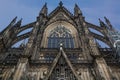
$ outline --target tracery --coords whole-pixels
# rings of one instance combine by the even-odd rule
[[[74,38],[71,34],[71,31],[67,29],[62,25],[58,25],[57,27],[52,30],[51,30],[50,34],[48,38],[48,48],[59,48],[60,43],[63,43],[64,48],[74,48],[74,43],[73,42]]]

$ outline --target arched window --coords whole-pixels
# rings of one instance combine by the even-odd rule
[[[66,29],[64,26],[60,25],[58,26],[50,32],[50,34],[48,38],[48,48],[59,48],[60,47],[60,43],[62,43],[64,48],[74,48],[74,43],[73,39],[74,39],[71,34],[70,30]]]

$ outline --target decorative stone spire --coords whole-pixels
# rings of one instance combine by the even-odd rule
[[[40,12],[40,16],[42,13],[42,15],[47,16],[48,11],[47,4],[46,2]]]
[[[82,12],[76,3],[74,9],[74,14],[75,16],[82,15]]]
[[[60,1],[59,6],[62,7],[63,5],[62,1]]]
[[[106,27],[105,23],[99,18],[99,22],[101,27]]]
[[[6,32],[10,30],[14,25],[17,19],[17,15],[10,23],[1,33],[5,33],[7,36]]]
[[[8,26],[12,26],[16,21],[17,19],[17,15],[11,22]]]
[[[110,30],[113,30],[113,28],[109,20],[109,18],[108,20],[105,16],[104,18]]]
[[[11,21],[14,22],[15,22],[17,18],[17,16]]]
[[[15,25],[15,27],[20,27],[22,22],[22,17]]]

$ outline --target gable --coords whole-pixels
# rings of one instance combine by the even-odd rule
[[[54,10],[48,15],[49,19],[49,23],[51,23],[57,21],[66,21],[71,23],[75,23],[73,21],[73,17],[72,13],[71,13],[64,7],[58,7]]]
[[[62,80],[60,79],[67,80],[65,79],[72,80],[79,80],[79,78],[73,67],[71,63],[67,57],[67,56],[63,50],[64,49],[60,48],[60,52],[59,53],[54,60],[51,68],[48,74],[49,75],[47,75],[45,80]]]

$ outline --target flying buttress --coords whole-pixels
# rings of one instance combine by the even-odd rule
[[[108,38],[105,37],[98,34],[96,34],[92,32],[90,32],[93,37],[107,44],[107,45],[111,47],[111,43],[110,43]]]
[[[29,37],[31,34],[31,32],[27,32],[29,33],[26,33],[22,35],[16,37],[12,43],[12,45],[13,45],[18,42]]]

